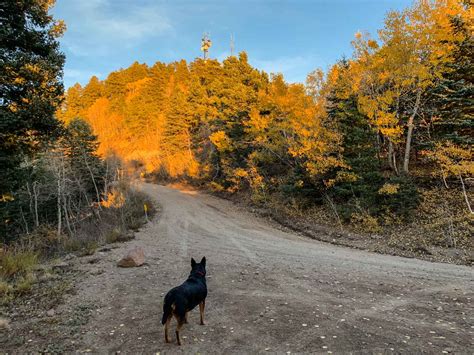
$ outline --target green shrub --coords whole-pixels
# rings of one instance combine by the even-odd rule
[[[418,190],[414,182],[410,178],[403,176],[398,177],[392,177],[377,191],[379,204],[377,214],[379,215],[384,212],[388,212],[402,217],[406,219],[413,215],[413,212],[419,204],[420,200]],[[392,193],[387,193],[382,189],[387,186],[397,186],[396,192]]]
[[[114,243],[120,240],[120,238],[122,234],[121,230],[118,228],[114,228],[112,229],[106,233],[105,238],[106,243]]]
[[[125,223],[125,229],[129,229],[136,230],[142,225],[146,222],[145,215],[145,205],[147,210],[147,214],[149,218],[155,214],[155,208],[152,202],[146,194],[142,192],[131,189],[126,192],[125,202],[120,212],[122,216]]]
[[[97,241],[86,241],[88,242],[84,243],[83,247],[81,250],[81,254],[82,256],[93,255],[97,249],[99,245]]]
[[[355,182],[337,184],[328,191],[337,206],[339,213],[346,222],[353,221],[353,215],[365,210],[370,216],[381,219],[380,221],[388,221],[392,219],[398,221],[407,220],[413,217],[413,211],[418,207],[420,200],[418,191],[413,181],[407,177],[397,176],[386,179],[377,174],[371,176],[365,175]]]
[[[36,279],[32,273],[29,273],[15,282],[14,291],[15,295],[19,295],[19,296],[27,294],[30,292]]]
[[[28,293],[31,289],[35,279],[34,275],[32,271],[38,262],[38,254],[29,250],[13,249],[12,249],[0,251],[0,303],[4,304],[10,301],[16,295],[22,295]]]
[[[360,213],[353,213],[351,217],[351,223],[355,230],[358,230],[363,232],[372,233],[378,233],[382,231],[382,229],[379,224],[377,218],[373,217],[367,213],[358,212]]]
[[[38,254],[35,252],[27,250],[25,251],[12,249],[14,250],[10,250],[2,251],[0,255],[0,278],[8,281],[18,277],[26,276],[34,267],[38,262]]]
[[[13,289],[13,287],[8,283],[7,282],[0,279],[0,298],[6,297]]]

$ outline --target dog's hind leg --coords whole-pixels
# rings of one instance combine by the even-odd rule
[[[182,327],[185,322],[186,314],[186,309],[184,305],[183,300],[178,300],[180,301],[175,302],[175,308],[173,314],[177,321],[176,334],[177,341],[178,345],[181,345],[180,331]]]
[[[170,343],[170,341],[168,333],[170,323],[172,319],[172,315],[169,315],[167,319],[166,318],[164,333],[165,331],[165,341],[166,343]]]
[[[180,331],[184,323],[184,319],[183,319],[176,317],[178,322],[176,329],[176,333],[177,343],[179,345],[181,345]]]
[[[186,312],[185,315],[184,320],[184,324],[188,324],[188,313],[190,312]]]
[[[205,304],[205,300],[204,300],[199,304],[200,316],[200,325],[204,325],[204,316]]]

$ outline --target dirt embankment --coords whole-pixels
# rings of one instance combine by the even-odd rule
[[[249,211],[258,216],[277,223],[277,225],[309,238],[337,245],[384,254],[409,258],[416,258],[424,260],[470,266],[474,265],[474,246],[472,242],[462,246],[443,246],[438,242],[433,242],[430,233],[421,228],[417,221],[402,225],[396,225],[375,233],[364,233],[350,230],[336,221],[333,215],[323,207],[305,212],[294,213],[293,208],[283,206],[281,202],[274,202],[274,206],[256,205],[252,202],[250,197],[246,193],[229,194],[203,190],[203,192],[231,201],[242,209]],[[176,188],[193,190],[194,187],[176,183],[171,186]]]

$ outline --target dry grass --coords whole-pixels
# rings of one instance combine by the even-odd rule
[[[4,249],[0,252],[0,303],[4,303],[10,301],[14,296],[26,294],[30,291],[35,280],[35,276],[33,270],[38,262],[38,255],[36,252],[17,247],[14,248]]]
[[[377,218],[362,211],[353,215],[349,223],[344,224],[344,229],[350,232],[375,234],[389,238],[391,244],[395,243],[395,235],[399,240],[401,244],[418,244],[425,247],[429,246],[449,248],[472,248],[472,235],[474,235],[474,218],[467,209],[460,191],[453,189],[433,188],[419,191],[421,198],[420,206],[413,212],[414,218],[410,221],[403,220],[395,215],[391,214],[386,214]],[[316,223],[331,226],[337,225],[338,219],[329,205],[304,208],[297,199],[283,200],[277,195],[273,195],[265,204],[273,213],[278,214],[309,223]]]
[[[31,233],[20,238],[12,245],[0,247],[0,303],[6,303],[18,296],[26,295],[30,292],[37,279],[35,272],[35,268],[40,261],[47,261],[71,253],[81,256],[94,254],[101,245],[129,240],[134,237],[128,230],[136,230],[148,221],[143,208],[146,204],[148,219],[152,218],[156,211],[152,202],[146,194],[132,189],[128,183],[121,183],[114,187],[110,194],[111,198],[103,204],[97,216],[92,215],[76,226],[74,235],[58,234],[55,226],[43,225],[36,229]]]
[[[416,217],[411,223],[405,224],[396,224],[388,228],[386,232],[390,239],[390,243],[395,244],[401,244],[402,240],[405,247],[414,249],[431,247],[464,249],[473,251],[472,238],[474,234],[474,217],[469,212],[464,204],[463,197],[459,191],[442,188],[434,189],[420,191],[422,199],[419,207],[415,213]]]
[[[0,254],[0,278],[7,280],[11,280],[17,277],[23,277],[27,275],[35,266],[38,262],[38,254],[30,250],[24,250],[17,248],[12,248],[10,249],[4,249]]]

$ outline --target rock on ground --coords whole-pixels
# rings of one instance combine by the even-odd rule
[[[118,266],[121,267],[137,267],[143,265],[145,260],[145,257],[143,248],[139,247],[135,247],[134,249],[128,251],[126,255],[118,262]]]
[[[9,322],[8,320],[4,318],[0,318],[0,330],[9,330],[10,328]]]

